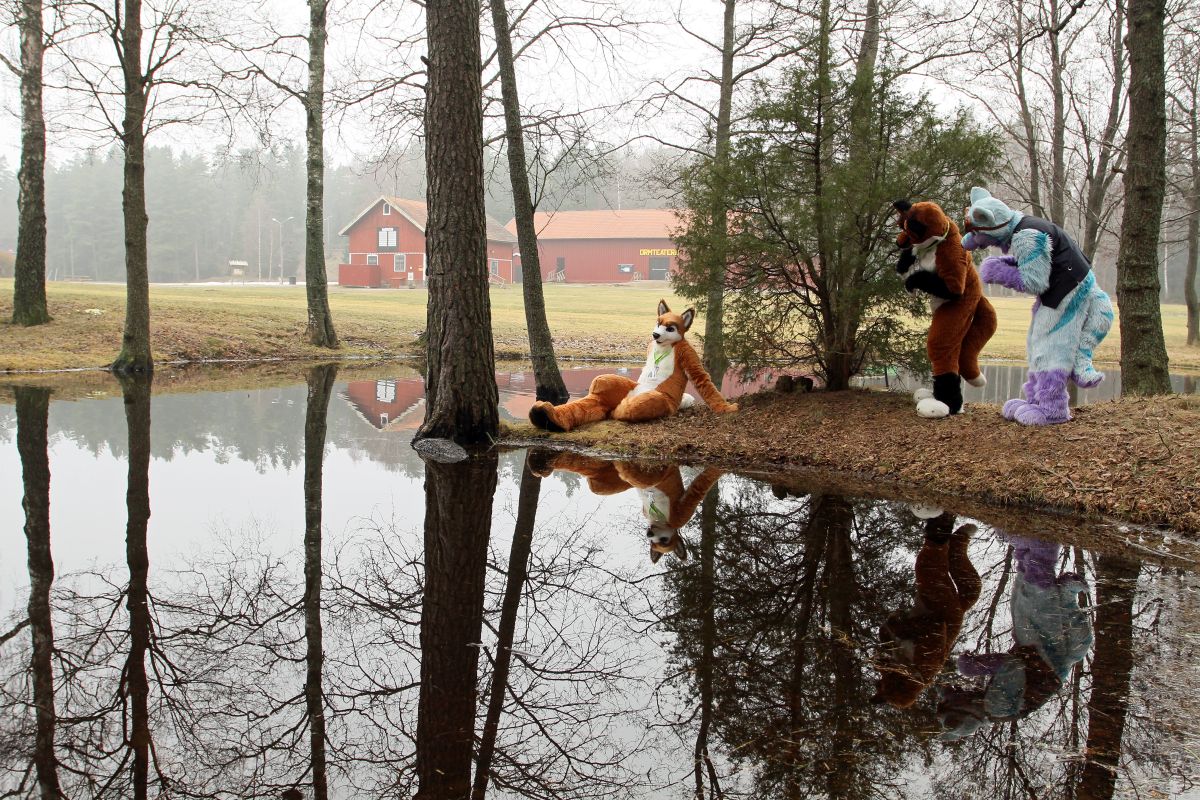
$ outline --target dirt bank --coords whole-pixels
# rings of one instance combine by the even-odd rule
[[[1180,396],[1145,399],[1124,399],[1076,409],[1073,422],[1048,428],[1028,428],[1003,420],[996,405],[970,404],[963,415],[936,421],[918,419],[907,396],[862,390],[834,393],[792,394],[764,393],[739,399],[739,413],[720,416],[704,410],[683,412],[667,420],[637,426],[607,421],[566,434],[547,434],[524,423],[504,430],[505,443],[554,442],[628,456],[660,458],[746,470],[773,468],[817,468],[909,492],[915,490],[995,504],[1105,516],[1192,533],[1200,532],[1200,398]]]

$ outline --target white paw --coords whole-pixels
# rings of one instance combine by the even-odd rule
[[[692,408],[697,404],[696,398],[692,395],[688,393],[684,393],[681,398],[681,401],[679,406],[680,410]]]
[[[939,516],[943,513],[943,508],[916,504],[910,506],[913,513],[917,518],[925,520],[933,519]]]
[[[918,402],[933,397],[933,393],[931,389],[924,387],[914,390],[913,396],[913,400]]]
[[[974,387],[984,387],[987,383],[986,376],[981,372],[979,376],[973,379],[965,380],[968,384]]]
[[[916,409],[918,415],[922,417],[934,419],[949,416],[950,412],[949,407],[944,403],[931,397],[920,400],[917,404]]]

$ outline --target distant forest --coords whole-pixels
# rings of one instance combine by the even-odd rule
[[[146,187],[148,203],[150,280],[157,282],[184,282],[229,277],[231,260],[247,261],[246,280],[275,278],[303,273],[304,149],[289,147],[274,151],[247,151],[225,158],[172,152],[168,147],[147,149]],[[122,161],[118,150],[84,156],[47,168],[47,276],[52,280],[76,277],[122,282],[125,273],[121,204]],[[542,182],[542,210],[656,207],[665,203],[654,177],[658,154],[652,153],[615,158],[590,157],[573,165],[562,165]],[[337,233],[377,196],[385,194],[424,200],[425,186],[423,155],[419,152],[386,170],[353,165],[328,169],[325,184],[325,242],[328,258],[341,259],[346,241]],[[15,167],[0,157],[0,255],[15,249],[17,224]],[[512,218],[512,208],[506,170],[496,167],[490,175],[487,212],[504,224]]]

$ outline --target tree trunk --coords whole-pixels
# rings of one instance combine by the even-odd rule
[[[131,723],[126,738],[132,761],[133,797],[137,800],[147,800],[151,739],[148,706],[149,691],[146,662],[149,655],[151,624],[148,593],[148,576],[149,566],[147,531],[150,509],[148,480],[150,457],[151,405],[151,379],[149,375],[127,376],[121,378],[128,433],[128,456],[126,553],[129,578],[127,597],[130,630],[129,651],[124,671],[124,693],[129,706],[127,717]]]
[[[326,755],[326,731],[323,686],[323,638],[321,613],[322,587],[322,510],[323,464],[328,408],[337,371],[336,365],[323,365],[309,370],[307,377],[307,400],[305,424],[305,455],[304,488],[305,508],[304,563],[305,588],[303,600],[306,648],[306,675],[304,691],[309,730],[313,798],[324,800],[328,797]]]
[[[19,223],[14,275],[13,324],[29,326],[50,322],[46,294],[45,128],[42,101],[43,39],[42,0],[21,0],[18,26],[20,35],[21,61],[20,87],[22,123],[18,205]]]
[[[541,479],[530,470],[527,453],[520,484],[517,514],[508,564],[506,586],[502,603],[488,707],[480,739],[471,800],[484,800],[490,778],[496,738],[507,692],[515,630],[521,597],[528,575],[528,568],[540,491]]]
[[[1040,185],[1041,178],[1039,154],[1037,150],[1037,133],[1025,86],[1024,54],[1025,30],[1023,8],[1023,2],[1018,0],[1015,7],[1017,49],[1014,66],[1017,95],[1025,139],[1024,143],[1026,155],[1029,162],[1029,179],[1030,201],[1034,214],[1039,217],[1045,217],[1046,213],[1042,205]]]
[[[1101,600],[1096,609],[1094,654],[1091,670],[1093,684],[1088,706],[1088,730],[1084,764],[1076,797],[1080,800],[1108,800],[1113,797],[1125,724],[1128,713],[1130,679],[1133,667],[1133,605],[1137,591],[1138,565],[1101,556],[1097,563],[1096,574]]]
[[[508,16],[504,0],[489,0],[495,36],[505,122],[509,169],[522,270],[522,288],[530,350],[535,377],[537,399],[555,404],[564,403],[570,398],[558,366],[546,314],[537,237],[534,222],[534,208],[530,190]]]
[[[429,214],[427,228],[428,272],[426,417],[415,438],[447,438],[463,444],[486,444],[498,434],[498,404],[486,259],[479,25],[478,4],[469,0],[431,0],[426,5],[428,60],[425,124]]]
[[[328,0],[309,0],[310,22],[309,41],[309,85],[304,98],[307,150],[306,171],[305,277],[308,319],[305,336],[308,342],[321,347],[337,348],[338,342],[328,302],[327,276],[325,267],[323,195],[324,169],[323,143],[325,50],[327,37],[326,26]]]
[[[1166,131],[1164,51],[1165,0],[1131,0],[1129,7],[1129,33],[1126,39],[1131,67],[1129,124],[1126,142],[1128,155],[1121,237],[1117,267],[1121,341],[1122,393],[1128,395],[1151,395],[1171,392],[1159,300],[1160,287],[1157,250],[1165,189],[1165,149]]]
[[[713,188],[710,210],[711,224],[708,253],[708,290],[705,307],[705,326],[703,344],[704,365],[715,385],[720,388],[729,365],[724,343],[723,310],[725,287],[728,232],[728,203],[727,190],[732,134],[732,99],[734,87],[733,69],[736,44],[736,0],[724,0],[721,72],[712,164]]]
[[[50,596],[54,575],[49,514],[50,480],[47,431],[50,390],[38,387],[15,387],[17,430],[17,448],[21,459],[24,493],[22,503],[24,509],[30,583],[28,616],[32,639],[31,673],[36,726],[33,759],[40,796],[45,800],[57,800],[61,795],[55,751],[56,716],[52,657],[54,642]]]
[[[1114,77],[1109,104],[1109,111],[1103,135],[1099,143],[1100,153],[1096,167],[1088,177],[1088,188],[1085,211],[1085,228],[1082,246],[1084,256],[1093,261],[1099,245],[1104,218],[1104,203],[1115,173],[1115,163],[1119,163],[1121,152],[1117,144],[1121,114],[1124,74],[1124,49],[1121,43],[1124,35],[1125,15],[1123,0],[1116,0],[1113,18],[1114,41],[1117,45],[1112,48],[1112,73]]]
[[[420,634],[421,655],[416,764],[419,787],[415,800],[462,800],[470,795],[479,648],[482,627],[485,574],[493,500],[497,479],[498,455],[493,451],[454,465],[426,462],[424,547],[425,579]]]
[[[141,40],[141,0],[124,0],[124,16],[120,33],[122,45],[121,62],[124,78],[124,97],[125,107],[122,132],[124,159],[122,200],[126,267],[126,314],[121,352],[110,367],[117,374],[149,373],[153,368],[150,341],[150,319],[147,240],[148,218],[146,208],[144,146],[145,142],[146,78],[142,71]]]
[[[1049,192],[1050,220],[1063,227],[1065,221],[1065,203],[1066,187],[1065,140],[1066,118],[1063,78],[1064,57],[1061,51],[1059,7],[1057,0],[1050,0],[1050,23],[1047,35],[1050,59],[1050,80],[1052,95],[1051,170]]]
[[[1200,117],[1194,100],[1190,112],[1190,140],[1189,144],[1192,187],[1187,240],[1188,244],[1188,252],[1185,276],[1185,300],[1187,311],[1187,344],[1191,346],[1200,345],[1200,300],[1197,295],[1197,272],[1200,267]]]
[[[693,796],[696,800],[704,800],[704,775],[709,774],[712,793],[719,796],[715,773],[710,756],[709,739],[714,713],[714,669],[715,647],[717,639],[715,613],[715,554],[718,517],[719,489],[715,485],[705,497],[701,506],[700,587],[698,610],[701,616],[700,634],[702,649],[695,676],[700,705],[698,728],[693,755],[693,765],[695,784]]]

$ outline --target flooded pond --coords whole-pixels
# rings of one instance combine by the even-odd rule
[[[1130,531],[1059,517],[911,505],[880,493],[805,483],[799,476],[743,476],[690,466],[610,461],[544,450],[496,452],[460,465],[424,464],[408,445],[423,412],[418,379],[401,369],[392,377],[339,381],[333,368],[317,368],[301,384],[187,394],[164,372],[154,385],[108,383],[75,400],[27,387],[0,396],[0,752],[0,796],[35,797],[56,780],[64,797],[383,798],[421,798],[1053,798],[1200,797],[1199,584],[1191,552]],[[531,378],[500,375],[504,415],[524,418]],[[567,373],[573,393],[591,378]]]

